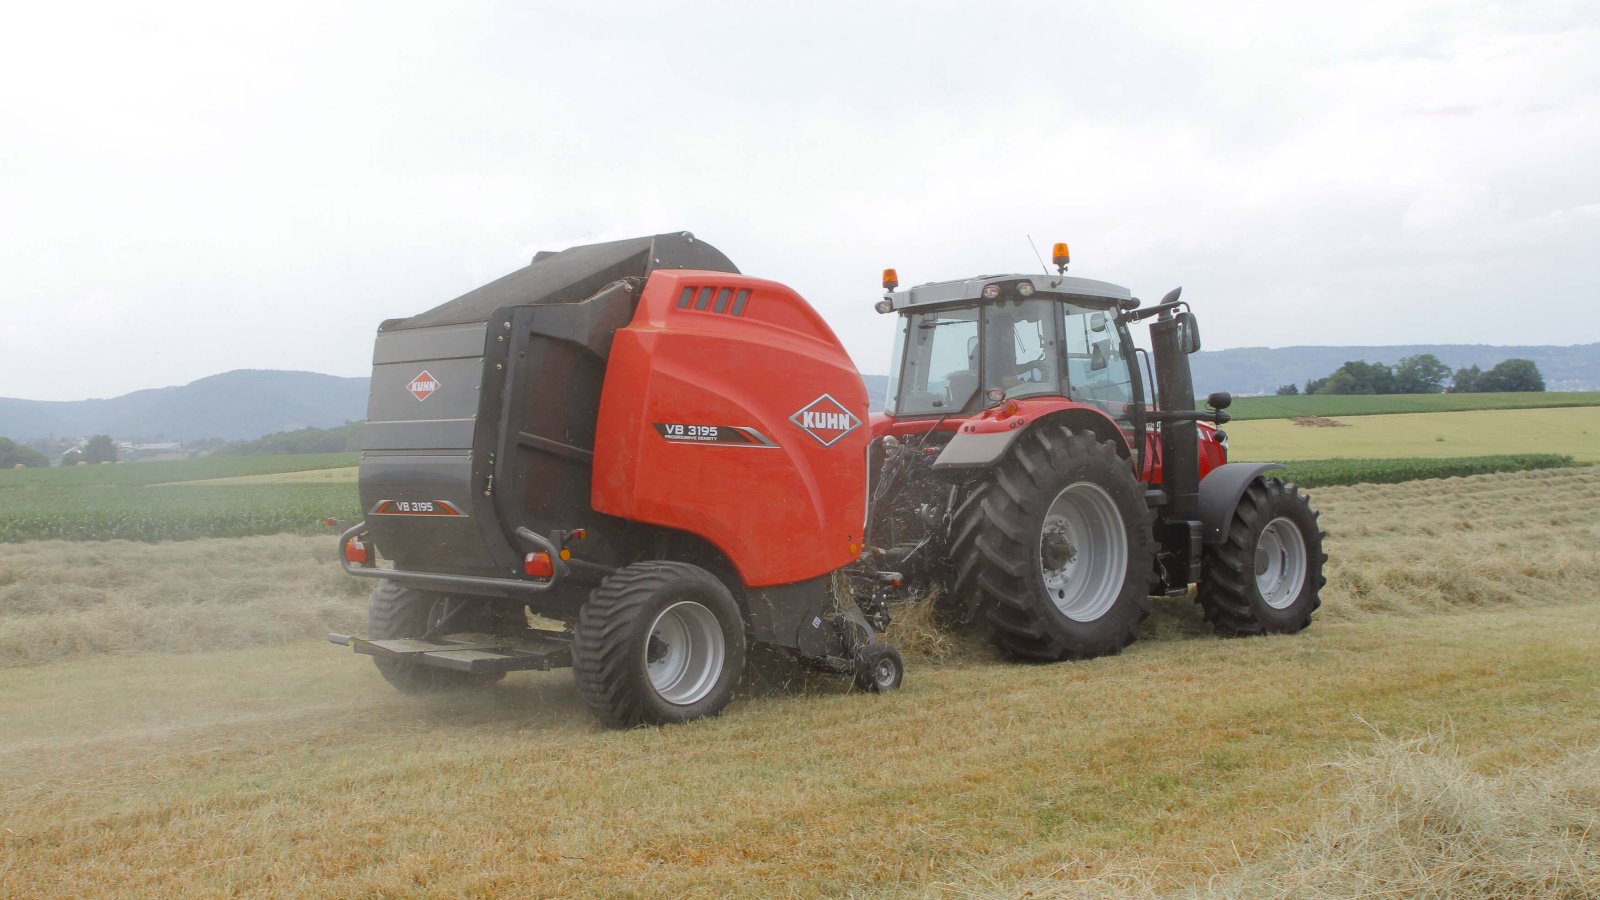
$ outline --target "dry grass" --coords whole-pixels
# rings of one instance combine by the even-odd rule
[[[334,560],[336,540],[332,537],[272,536],[146,544],[126,541],[86,542],[47,541],[0,545],[0,666],[39,663],[76,655],[252,647],[318,636],[329,630],[351,630],[364,622],[365,601],[371,586],[341,573]]]
[[[1455,747],[1421,739],[1409,741],[1384,740],[1371,752],[1336,763],[1341,789],[1329,812],[1317,821],[1304,841],[1282,855],[1208,886],[1208,895],[1243,898],[1280,897],[1331,898],[1367,896],[1592,898],[1600,895],[1600,751],[1592,748],[1566,755],[1554,762],[1487,775],[1477,772]]]
[[[1311,492],[1329,537],[1325,605],[1319,619],[1333,621],[1377,614],[1415,616],[1472,608],[1565,602],[1594,598],[1600,579],[1600,466],[1411,482],[1397,485],[1324,488]]]
[[[1501,873],[1503,892],[1555,895],[1594,876],[1577,773],[1593,756],[1548,765],[1600,742],[1600,601],[1593,596],[1598,468],[1484,477],[1410,486],[1318,490],[1335,558],[1323,620],[1302,635],[1254,640],[1214,639],[1183,600],[1160,601],[1143,639],[1119,657],[1062,666],[1020,666],[956,652],[945,664],[914,663],[903,691],[882,697],[847,694],[839,679],[807,678],[753,692],[720,719],[674,728],[609,733],[594,727],[567,673],[519,673],[488,692],[421,699],[396,695],[359,656],[310,642],[229,651],[92,656],[0,669],[0,896],[235,894],[275,896],[424,895],[630,896],[1021,895],[1025,890],[1091,897],[1201,891],[1246,896],[1343,891],[1334,868],[1363,868],[1340,854],[1358,839],[1375,872],[1423,871],[1429,880],[1391,882],[1423,896]],[[163,582],[188,579],[194,607],[236,576],[277,583],[277,592],[359,610],[363,585],[345,596],[325,539],[219,540],[213,552],[260,564],[253,574],[178,565],[190,544],[114,547],[121,579],[70,572],[84,545],[0,547],[0,610],[27,596],[36,616],[72,616],[136,591],[166,632],[189,611],[159,602]],[[1376,736],[1421,734],[1446,722],[1458,754],[1420,755]],[[54,581],[81,600],[47,607]]]

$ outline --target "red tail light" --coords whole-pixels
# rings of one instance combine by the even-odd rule
[[[357,540],[351,540],[345,544],[344,551],[345,558],[348,562],[365,566],[373,565],[371,546],[365,542]]]
[[[538,578],[553,578],[554,571],[553,562],[549,553],[545,552],[533,552],[526,555],[524,568],[525,574]]]

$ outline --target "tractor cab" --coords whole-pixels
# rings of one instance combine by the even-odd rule
[[[889,294],[878,304],[879,311],[900,314],[885,411],[897,420],[976,415],[999,390],[1006,398],[1057,397],[1094,407],[1131,430],[1130,408],[1141,394],[1131,337],[1116,315],[1133,304],[1129,290],[1109,283],[1068,276],[1006,275],[928,284]]]

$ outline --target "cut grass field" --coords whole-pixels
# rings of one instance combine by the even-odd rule
[[[166,625],[146,629],[165,654],[81,639],[54,660],[0,669],[0,895],[170,894],[779,895],[1100,896],[1178,891],[1236,896],[1346,894],[1352,873],[1370,878],[1359,890],[1449,893],[1476,872],[1498,877],[1506,895],[1591,896],[1600,876],[1582,781],[1557,777],[1600,740],[1599,523],[1600,467],[1316,491],[1331,556],[1324,608],[1310,631],[1286,638],[1214,639],[1185,600],[1163,600],[1140,641],[1121,656],[1074,664],[1026,667],[971,653],[945,665],[913,664],[903,691],[880,697],[845,694],[837,679],[802,678],[752,691],[722,718],[681,727],[610,733],[594,727],[567,673],[521,674],[484,693],[414,699],[393,693],[364,658],[298,638],[311,622],[255,634],[259,647],[222,651]],[[252,571],[261,582],[296,571],[285,591],[313,610],[360,600],[309,576],[300,554],[266,559],[244,540],[147,547],[138,605],[150,619],[181,624],[198,598],[225,605]],[[83,632],[128,626],[88,615],[124,592],[73,565],[83,546],[60,542],[0,547],[0,617],[20,602],[46,614],[52,597]],[[1559,835],[1531,834],[1524,818],[1475,814],[1534,801],[1568,812]],[[245,573],[194,572],[159,555],[188,546],[238,560]],[[1393,742],[1432,732],[1446,737],[1449,751],[1411,758]],[[1361,837],[1372,873],[1351,872],[1340,835]],[[33,624],[8,619],[6,654],[23,653]],[[1479,829],[1439,843],[1417,823]],[[331,552],[331,538],[272,538],[317,553]],[[258,594],[217,612],[252,621]],[[1462,801],[1430,820],[1426,793]],[[1478,839],[1467,871],[1448,854]]]
[[[1547,409],[1517,409],[1363,416],[1337,420],[1345,427],[1305,427],[1285,418],[1228,423],[1224,428],[1230,438],[1230,457],[1236,460],[1296,460],[1300,459],[1462,457],[1504,454],[1550,453],[1568,455],[1583,463],[1600,462],[1600,407]]]
[[[1246,397],[1236,398],[1229,410],[1236,420],[1271,419],[1311,416],[1336,417],[1407,413],[1419,413],[1509,409],[1600,406],[1600,391],[1585,392],[1541,392],[1381,395],[1309,395]]]

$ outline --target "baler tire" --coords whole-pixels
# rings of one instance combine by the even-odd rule
[[[1041,661],[1090,658],[1118,653],[1137,637],[1139,627],[1150,611],[1148,595],[1155,575],[1152,518],[1141,486],[1128,462],[1110,441],[1098,441],[1094,435],[1047,423],[1036,426],[1016,441],[1009,454],[963,502],[955,517],[952,540],[957,568],[952,592],[975,615],[982,614],[994,642],[1012,658]],[[1095,601],[1075,619],[1065,610],[1066,592],[1046,583],[1044,544],[1049,533],[1070,533],[1060,523],[1066,515],[1056,507],[1070,493],[1076,494],[1062,511],[1081,501],[1103,512],[1114,512],[1123,530],[1125,548],[1099,543],[1114,570],[1119,548],[1127,552],[1122,580],[1111,597],[1109,579]],[[1066,543],[1068,557],[1050,570],[1060,572],[1079,557],[1077,548]]]
[[[899,689],[903,682],[905,667],[900,653],[889,645],[879,643],[862,649],[857,656],[853,685],[857,690],[873,693],[883,693]]]
[[[650,561],[629,565],[606,577],[581,608],[573,639],[573,665],[576,681],[592,712],[607,725],[624,728],[645,724],[671,724],[718,715],[732,699],[744,670],[746,635],[740,608],[725,584],[705,569],[684,562]],[[707,645],[699,650],[713,654],[702,663],[704,670],[676,701],[652,680],[651,663],[666,665],[666,658],[651,659],[652,654],[686,653],[684,676],[694,664],[695,640]],[[677,646],[663,634],[674,628],[680,628]],[[710,631],[709,613],[718,631]],[[720,632],[720,648],[714,647]],[[675,683],[664,690],[677,690]]]
[[[1273,478],[1258,479],[1247,488],[1232,516],[1222,543],[1208,547],[1197,597],[1206,618],[1221,635],[1250,636],[1271,633],[1295,633],[1307,627],[1320,603],[1320,589],[1327,583],[1323,571],[1327,557],[1322,548],[1323,533],[1318,526],[1319,515],[1296,485]],[[1301,568],[1298,587],[1274,579],[1272,574],[1286,572],[1292,579],[1295,567]]]
[[[375,590],[368,607],[368,636],[371,641],[421,637],[427,633],[436,604],[445,598],[440,594],[408,588],[384,579]],[[405,693],[425,693],[491,684],[505,678],[504,673],[476,675],[396,660],[390,660],[374,657],[373,662],[382,676],[393,686]],[[463,631],[472,630],[464,623]]]

